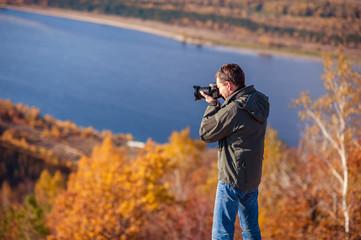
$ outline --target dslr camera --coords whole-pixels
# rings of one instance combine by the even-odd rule
[[[207,87],[193,86],[194,90],[194,92],[195,100],[199,100],[203,98],[204,98],[200,93],[200,91],[202,91],[206,94],[214,98],[215,99],[220,98],[222,97],[219,92],[219,88],[218,90],[216,83],[212,83]]]

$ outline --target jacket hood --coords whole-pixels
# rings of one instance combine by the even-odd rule
[[[262,123],[268,118],[269,114],[269,104],[268,97],[260,92],[256,91],[256,90],[252,84],[251,86],[245,87],[234,93],[234,95],[229,97],[225,102],[226,103],[227,103],[233,99],[235,100],[233,100],[239,108],[245,110],[254,118],[259,122]]]

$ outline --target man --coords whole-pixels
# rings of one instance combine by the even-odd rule
[[[269,106],[268,97],[261,93],[255,90],[254,86],[245,87],[245,75],[241,68],[236,64],[224,64],[216,74],[216,83],[220,94],[225,100],[221,107],[219,101],[206,94],[201,92],[207,103],[209,103],[202,120],[199,132],[202,140],[209,143],[218,141],[218,183],[214,210],[212,232],[212,239],[233,239],[235,219],[238,211],[243,239],[261,239],[261,235],[258,220],[258,187],[261,179],[263,155],[264,151],[264,141],[269,111]]]

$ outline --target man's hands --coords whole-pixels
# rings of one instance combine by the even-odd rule
[[[216,102],[219,101],[210,96],[206,94],[202,91],[200,91],[200,94],[204,97],[206,102],[209,103],[214,102]]]

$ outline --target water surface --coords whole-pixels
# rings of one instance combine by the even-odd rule
[[[268,96],[271,104],[271,112],[268,123],[278,131],[281,139],[291,146],[296,146],[299,139],[301,126],[296,110],[288,108],[292,98],[298,98],[300,91],[308,90],[313,97],[320,96],[324,92],[320,78],[323,72],[321,62],[283,57],[262,57],[254,53],[238,51],[219,47],[199,47],[190,44],[184,45],[178,41],[147,33],[97,24],[12,10],[0,10],[0,98],[35,106],[41,109],[43,115],[48,114],[62,120],[70,120],[81,126],[92,126],[97,130],[108,129],[118,133],[131,133],[137,140],[144,141],[150,138],[158,142],[166,142],[174,129],[178,131],[190,126],[192,137],[199,138],[198,133],[200,122],[207,104],[203,101],[194,101],[192,85],[206,86],[215,81],[214,75],[221,65],[227,63],[238,63],[246,73],[246,84],[251,85]]]

